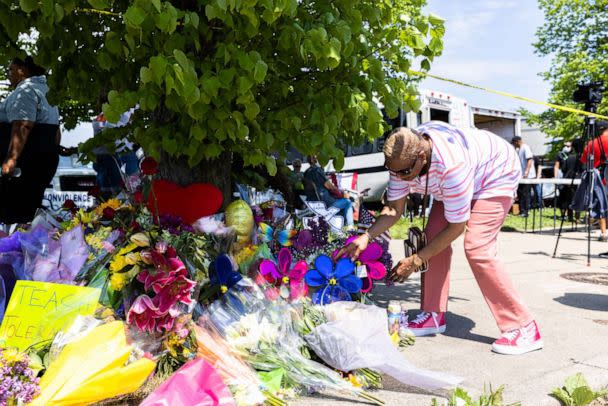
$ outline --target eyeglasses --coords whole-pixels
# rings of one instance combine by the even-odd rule
[[[395,171],[391,169],[385,163],[385,168],[390,172],[394,174],[399,177],[404,177],[409,176],[412,172],[416,164],[417,159],[415,159],[410,167],[410,168],[403,169],[396,171]]]

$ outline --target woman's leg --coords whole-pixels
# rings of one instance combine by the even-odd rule
[[[347,226],[354,226],[353,214],[353,210],[352,203],[349,199],[343,198],[335,201],[331,206],[341,209],[343,215],[344,215]]]
[[[429,267],[428,271],[422,274],[421,303],[422,310],[428,312],[446,312],[448,299],[450,266],[452,253],[452,248],[450,246],[429,260]],[[444,216],[444,206],[442,202],[438,201],[434,201],[425,231],[429,242],[437,235],[447,227],[448,223]]]
[[[471,216],[467,224],[464,245],[466,256],[484,297],[492,312],[501,331],[506,332],[528,325],[533,319],[528,309],[516,291],[502,261],[497,256],[497,236],[511,205],[511,199],[507,197],[499,197],[472,201]]]

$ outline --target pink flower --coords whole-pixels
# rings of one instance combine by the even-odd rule
[[[156,318],[161,316],[157,306],[155,306],[151,298],[146,295],[140,295],[134,302],[130,308],[127,317],[127,324],[135,324],[141,331],[154,332],[156,325]]]
[[[379,261],[383,253],[382,247],[377,242],[371,242],[364,251],[360,253],[359,257],[356,263],[357,267],[364,266],[366,269],[367,276],[361,278],[363,282],[363,287],[361,290],[362,293],[367,293],[371,291],[373,287],[373,280],[382,280],[386,275],[386,269],[383,263]],[[345,243],[345,247],[353,241],[359,236],[352,236]]]
[[[304,282],[304,277],[308,269],[307,265],[305,261],[299,261],[292,267],[293,258],[291,252],[286,248],[282,248],[278,254],[278,266],[272,261],[266,259],[261,262],[259,268],[261,274],[265,280],[279,288],[281,296],[295,300],[307,295],[308,291],[308,287]]]
[[[146,295],[140,295],[133,303],[127,315],[127,323],[135,326],[141,330],[149,333],[170,331],[173,326],[175,318],[179,316],[180,312],[177,306],[172,306],[162,313],[153,299]]]
[[[154,302],[158,304],[159,310],[164,313],[166,311],[177,303],[182,303],[188,305],[195,303],[191,297],[192,292],[196,286],[196,282],[188,279],[184,276],[180,276],[169,281],[157,294],[154,298]]]

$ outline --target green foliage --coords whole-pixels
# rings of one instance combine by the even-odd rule
[[[582,374],[579,373],[566,379],[564,386],[553,390],[550,395],[560,401],[563,406],[584,406],[589,404],[596,399],[608,394],[608,390],[593,391],[589,386],[586,380]]]
[[[608,84],[608,23],[608,0],[539,0],[539,6],[545,15],[545,23],[537,29],[537,41],[534,45],[539,56],[552,56],[552,67],[540,75],[551,84],[550,102],[581,109],[585,106],[573,103],[572,96],[578,82],[603,80]],[[540,125],[542,130],[553,138],[569,140],[583,135],[583,118],[574,114],[550,109],[538,115],[526,113],[531,122]],[[608,115],[608,98],[604,98],[597,113]],[[560,144],[555,148],[561,148]]]
[[[493,391],[491,385],[489,388],[489,393],[486,392],[486,388],[484,386],[484,391],[476,401],[469,395],[467,391],[461,388],[457,388],[453,390],[447,403],[447,406],[503,406],[503,396],[504,386],[500,386],[497,390]],[[439,406],[441,403],[435,399],[433,399],[431,405],[434,406]],[[515,403],[510,405],[513,406],[520,405],[520,403]]]
[[[109,13],[92,12],[74,0],[0,0],[0,40],[9,46],[0,56],[13,56],[20,52],[16,38],[34,28],[38,33],[35,60],[50,69],[51,101],[55,103],[72,100],[84,108],[63,110],[64,117],[69,126],[98,112],[100,96],[109,96],[102,109],[110,121],[117,121],[120,114],[138,103],[140,107],[134,118],[132,137],[152,155],[160,159],[162,150],[173,158],[186,157],[190,167],[219,156],[225,150],[242,157],[246,166],[265,167],[270,174],[277,171],[269,152],[285,153],[291,145],[303,153],[317,152],[322,163],[331,158],[344,162],[339,142],[356,145],[381,135],[386,128],[377,101],[383,104],[390,116],[395,116],[400,105],[412,109],[417,107],[415,80],[405,74],[417,57],[423,69],[429,69],[432,60],[443,51],[444,21],[437,16],[421,14],[424,0],[199,0],[164,1],[158,0],[89,0],[86,6]]]

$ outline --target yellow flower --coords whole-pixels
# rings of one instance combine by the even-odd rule
[[[118,255],[124,255],[135,250],[137,248],[138,248],[136,244],[132,243],[131,243],[119,250]]]
[[[116,210],[121,207],[121,202],[117,199],[110,199],[101,204],[95,209],[95,213],[98,215],[102,215],[105,208],[111,208],[114,210]]]
[[[125,257],[121,255],[116,255],[112,260],[109,267],[110,271],[115,273],[120,271],[128,265]]]
[[[19,351],[18,349],[12,348],[8,348],[3,351],[2,356],[4,360],[7,365],[11,365],[18,362],[22,361],[24,358],[24,354]]]
[[[146,234],[142,233],[138,233],[131,236],[130,241],[135,244],[139,247],[148,247],[150,244],[150,240],[148,236]]]
[[[110,282],[109,282],[111,287],[114,291],[118,291],[122,290],[125,286],[127,281],[127,275],[124,273],[113,273],[110,277]]]
[[[85,210],[80,209],[76,216],[83,224],[87,224],[92,222],[93,220],[93,213],[87,212],[83,211]]]

